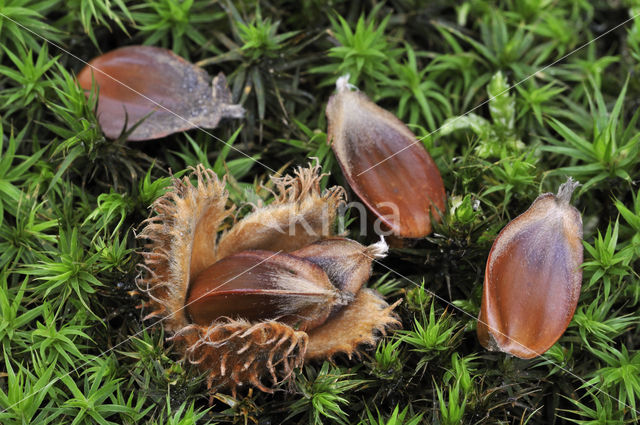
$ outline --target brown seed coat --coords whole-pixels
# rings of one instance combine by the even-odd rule
[[[224,75],[220,73],[210,85],[211,78],[204,70],[190,63],[166,49],[149,46],[128,46],[111,51],[94,59],[77,76],[78,84],[89,94],[94,79],[98,89],[98,103],[97,116],[103,131],[108,138],[115,139],[121,134],[126,124],[128,130],[144,118],[142,123],[128,136],[127,140],[137,141],[160,138],[176,132],[184,131],[195,127],[216,128],[221,118],[241,118],[245,113],[240,105],[233,105]]]
[[[483,346],[491,350],[499,350],[523,358],[535,357],[547,351],[562,335],[571,321],[576,308],[580,292],[582,277],[581,264],[583,259],[582,238],[582,223],[580,212],[568,203],[575,184],[571,180],[561,187],[558,196],[548,193],[540,195],[529,209],[508,224],[497,237],[490,252],[486,267],[482,303],[478,326],[478,337]]]
[[[349,90],[344,80],[339,79],[338,92],[329,99],[326,109],[328,124],[328,138],[345,177],[355,193],[394,235],[406,238],[422,238],[431,232],[431,216],[438,220],[445,208],[446,196],[442,179],[435,163],[413,133],[394,115],[371,102],[364,93]]]

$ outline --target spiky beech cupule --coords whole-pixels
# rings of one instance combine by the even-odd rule
[[[150,217],[145,221],[138,238],[147,240],[142,253],[141,274],[137,281],[139,289],[147,296],[148,317],[157,317],[186,361],[206,372],[209,391],[225,389],[235,393],[239,387],[250,385],[264,391],[272,391],[275,386],[290,379],[294,369],[300,367],[306,359],[320,359],[344,352],[350,359],[363,345],[372,345],[388,327],[400,325],[392,309],[375,291],[363,287],[371,276],[372,262],[386,254],[387,247],[383,240],[368,247],[334,234],[338,208],[344,201],[344,191],[340,186],[322,190],[320,186],[321,175],[319,165],[297,168],[293,175],[272,178],[274,186],[272,198],[258,203],[254,210],[239,220],[234,217],[236,207],[229,199],[224,180],[220,180],[214,172],[200,165],[188,176],[174,180],[167,193],[152,204]]]

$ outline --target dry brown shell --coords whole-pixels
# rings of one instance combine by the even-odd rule
[[[98,91],[97,116],[103,131],[108,138],[114,139],[143,120],[128,136],[127,140],[137,141],[161,138],[173,133],[196,128],[216,128],[221,118],[242,118],[245,110],[239,105],[233,105],[224,75],[220,73],[212,80],[204,70],[190,63],[166,49],[149,46],[130,46],[117,49],[97,57],[81,70],[77,78],[79,85],[89,94],[95,81]]]
[[[355,193],[395,236],[406,238],[419,238],[427,236],[431,231],[431,218],[438,219],[445,209],[446,197],[444,186],[437,166],[413,133],[397,117],[373,103],[365,94],[350,89],[347,75],[337,81],[337,92],[329,99],[326,109],[328,124],[328,139],[348,183]]]
[[[576,308],[581,288],[583,251],[582,242],[582,220],[579,211],[570,204],[571,193],[578,184],[570,179],[567,183],[561,185],[557,195],[546,193],[539,196],[529,209],[509,223],[500,233],[494,242],[487,261],[482,302],[477,331],[481,344],[491,350],[499,350],[521,358],[532,358],[540,355],[549,349],[562,335],[571,321]]]

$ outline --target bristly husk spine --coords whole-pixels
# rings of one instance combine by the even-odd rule
[[[272,388],[290,379],[294,369],[302,366],[309,336],[304,332],[295,330],[285,324],[275,321],[252,323],[246,321],[225,319],[214,323],[210,326],[189,325],[176,333],[171,339],[185,346],[184,357],[190,363],[198,366],[201,370],[208,371],[207,386],[211,393],[225,387],[231,389],[234,397],[238,387],[249,384],[265,392],[273,392]],[[265,371],[270,375],[271,385],[265,385],[261,379]]]
[[[375,345],[377,339],[376,332],[384,336],[388,328],[398,327],[401,323],[398,317],[393,311],[396,306],[400,304],[400,300],[390,306],[374,290],[364,288],[357,293],[354,301],[348,306],[337,313],[333,319],[328,320],[326,324],[309,332],[310,343],[306,353],[305,359],[331,358],[338,353],[346,354],[350,359],[354,356],[359,357],[362,347]]]
[[[326,174],[320,173],[320,167],[317,163],[306,168],[298,167],[293,176],[271,177],[275,187],[273,194],[274,199],[269,205],[261,206],[238,222],[220,237],[218,249],[218,259],[249,249],[259,249],[290,252],[327,237],[335,235],[333,225],[336,221],[338,208],[345,200],[345,192],[342,187],[336,186],[323,191],[320,187],[320,181]]]
[[[141,264],[142,274],[137,280],[138,288],[150,298],[150,306],[154,309],[144,318],[162,317],[165,329],[174,332],[189,324],[184,308],[186,296],[191,278],[191,264],[196,228],[203,217],[208,218],[207,228],[218,228],[234,209],[226,207],[228,196],[224,180],[220,181],[213,171],[201,165],[194,168],[192,174],[181,179],[174,178],[172,188],[152,204],[150,217],[142,223],[146,225],[136,237],[149,240],[141,254],[145,264]],[[215,233],[212,234],[210,254],[211,260],[215,261]],[[199,183],[195,187],[191,182],[190,177],[195,177]]]

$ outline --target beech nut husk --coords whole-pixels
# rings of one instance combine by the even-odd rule
[[[568,326],[575,312],[581,288],[583,251],[582,242],[582,220],[579,211],[570,204],[571,194],[578,184],[571,179],[561,185],[557,195],[546,193],[539,196],[529,209],[509,223],[499,234],[491,249],[486,266],[481,309],[478,321],[477,334],[482,345],[488,349],[502,351],[524,359],[536,357],[547,351],[562,335]]]
[[[137,237],[150,241],[144,247],[138,286],[149,300],[144,307],[151,310],[147,317],[158,317],[185,360],[206,372],[210,392],[226,389],[235,394],[239,387],[250,385],[267,392],[292,376],[293,370],[309,359],[327,359],[341,352],[352,358],[365,345],[372,345],[387,328],[400,324],[392,309],[376,292],[364,287],[370,276],[373,260],[385,256],[387,249],[384,240],[367,247],[333,233],[338,207],[344,200],[344,191],[340,186],[321,191],[319,167],[298,168],[293,175],[272,179],[275,185],[274,199],[238,220],[234,219],[235,206],[231,205],[224,184],[213,171],[199,165],[190,176],[174,180],[172,188],[152,205],[152,212]]]
[[[197,127],[214,129],[222,118],[243,118],[244,110],[241,106],[232,104],[230,91],[227,87],[225,76],[220,72],[212,81],[206,71],[188,62],[167,49],[149,46],[129,46],[117,49],[97,57],[81,70],[77,77],[78,84],[84,89],[88,96],[94,80],[98,90],[97,116],[103,132],[108,138],[115,139],[128,130],[139,124],[125,139],[137,141],[161,138],[173,133]]]
[[[392,114],[376,105],[362,92],[351,90],[347,76],[337,79],[337,92],[329,99],[326,109],[328,124],[328,138],[338,162],[349,185],[355,193],[393,235],[402,238],[423,238],[432,231],[431,219],[439,220],[441,214],[445,211],[446,195],[442,179],[436,164],[408,127]]]

